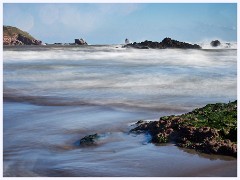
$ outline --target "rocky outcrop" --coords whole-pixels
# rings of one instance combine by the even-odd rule
[[[34,38],[29,34],[28,33],[21,30],[15,27],[7,26],[3,26],[3,45],[41,45],[43,41],[37,40]]]
[[[80,39],[75,39],[75,44],[80,45],[88,45],[86,41],[85,42],[82,38]]]
[[[30,39],[21,34],[19,34],[17,39],[23,43],[25,45],[41,45],[42,43],[43,42],[35,39]]]
[[[206,106],[202,108],[196,109],[191,112],[182,115],[174,116],[175,115],[161,117],[159,121],[147,122],[139,121],[135,124],[138,126],[130,131],[136,133],[141,133],[145,132],[149,133],[152,137],[151,142],[156,143],[161,143],[174,142],[177,146],[182,147],[193,149],[204,153],[215,154],[227,155],[237,157],[237,101],[226,104],[222,103],[212,104]]]
[[[77,145],[82,146],[88,146],[95,145],[96,141],[99,137],[99,135],[97,134],[90,134],[92,135],[88,135],[84,137],[77,142]]]
[[[147,49],[151,48],[156,49],[175,48],[190,49],[200,49],[201,47],[199,45],[195,44],[190,44],[185,42],[181,42],[176,40],[174,40],[170,38],[165,38],[161,41],[163,42],[155,42],[149,41],[147,40],[143,42],[137,43],[136,42],[125,45],[122,47],[129,47],[141,49]]]
[[[220,41],[218,40],[213,40],[215,41],[211,41],[210,45],[213,47],[216,47],[221,45]]]

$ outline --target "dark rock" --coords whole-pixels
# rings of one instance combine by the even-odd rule
[[[219,40],[213,40],[215,41],[211,41],[211,43],[210,43],[212,47],[216,47],[222,44],[220,42]]]
[[[30,39],[21,34],[19,34],[17,40],[21,41],[23,44],[28,45],[41,45],[42,43],[43,42],[35,39]]]
[[[81,146],[86,146],[93,145],[97,142],[96,141],[99,137],[99,135],[97,134],[93,134],[91,135],[85,136],[84,138],[80,139],[79,144]]]
[[[54,43],[54,45],[63,45],[63,43]]]
[[[207,140],[202,143],[198,144],[196,144],[195,149],[205,153],[216,154],[226,155],[231,156],[237,157],[237,145],[229,140],[218,140],[220,141],[212,140]]]
[[[220,103],[210,104],[202,108],[196,109],[191,112],[184,114],[176,116],[164,116],[159,119],[159,121],[154,121],[142,123],[144,121],[139,121],[136,123],[138,126],[129,131],[131,132],[136,133],[146,133],[152,136],[151,142],[156,143],[166,143],[172,141],[178,146],[197,150],[204,153],[215,154],[227,155],[237,157],[237,128],[234,127],[234,123],[236,126],[237,118],[237,101],[226,104]],[[207,116],[200,120],[195,117],[202,118],[206,110],[208,113],[208,117],[216,117],[218,113],[218,119],[220,116],[220,122],[222,121],[221,114],[227,119],[228,119],[228,123],[232,123],[229,128],[231,129],[226,132],[221,127],[218,122],[214,128],[211,120],[209,125],[207,123],[209,120]],[[224,124],[224,129],[227,126]],[[205,126],[201,125],[204,124]]]
[[[136,124],[141,124],[145,122],[143,120],[139,120],[139,122],[138,120]]]
[[[75,44],[80,45],[87,45],[87,42],[85,41],[81,38],[82,39],[75,39]]]
[[[192,44],[194,45],[185,42],[181,42],[174,40],[173,40],[170,38],[165,38],[161,41],[163,42],[154,42],[146,40],[146,41],[138,43],[135,42],[130,44],[125,45],[122,47],[130,47],[140,49],[150,49],[148,48],[157,49],[174,48],[191,49],[198,49],[202,48],[198,45],[196,44]]]

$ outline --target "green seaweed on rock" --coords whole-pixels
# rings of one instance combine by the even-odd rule
[[[236,101],[227,103],[223,103],[209,104],[201,108],[197,108],[190,112],[185,114],[179,115],[164,116],[159,119],[159,121],[148,122],[137,124],[138,126],[130,131],[134,133],[137,132],[148,132],[152,137],[151,142],[156,143],[160,143],[175,142],[177,146],[194,149],[206,153],[215,154],[219,154],[228,155],[236,157],[237,155],[237,99]]]
[[[224,139],[226,138],[231,140],[232,141],[236,142],[237,138],[237,100],[233,102],[229,102],[228,104],[223,103],[209,104],[202,108],[198,108],[194,110],[191,112],[184,114],[179,117],[181,117],[187,121],[184,121],[185,125],[191,126],[199,128],[200,127],[208,127],[216,129],[220,132],[220,136]]]

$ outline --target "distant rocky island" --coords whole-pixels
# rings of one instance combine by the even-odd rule
[[[71,45],[88,45],[88,43],[83,39],[82,38],[78,39],[74,39],[74,42],[70,43],[61,43],[57,42],[53,43],[44,43],[40,40],[38,40],[28,33],[16,27],[10,26],[3,26],[3,45],[5,46],[26,45],[44,45],[57,46],[62,45],[66,46]],[[130,44],[128,39],[125,40],[125,45],[122,46],[122,48],[127,48],[146,49],[163,49],[170,48],[191,49],[199,49],[203,48],[200,45],[196,44],[192,44],[171,39],[172,38],[166,37],[160,42],[146,40],[142,42],[136,43],[138,42],[131,43]],[[214,40],[209,44],[213,47],[217,47],[221,45],[221,42],[218,40]],[[230,46],[230,43],[226,43],[227,46]]]
[[[62,45],[66,46],[73,45],[88,45],[88,43],[84,40],[82,38],[80,39],[75,39],[75,42],[73,43],[56,43],[50,44],[46,43],[46,45],[52,45],[50,46],[58,45]]]
[[[33,37],[28,33],[19,29],[19,28],[14,27],[10,26],[3,26],[3,45],[41,45],[42,43],[42,41],[38,40]]]
[[[3,45],[6,46],[24,45],[88,45],[87,42],[82,39],[75,39],[74,43],[60,43],[46,44],[41,41],[42,40],[38,40],[28,33],[16,27],[10,26],[3,26]]]
[[[126,48],[132,47],[130,48],[145,49],[159,49],[174,48],[191,49],[199,49],[202,47],[196,44],[190,44],[185,42],[181,42],[176,40],[174,40],[168,37],[166,37],[160,42],[155,42],[149,41],[147,40],[143,42],[137,43],[136,42],[124,45],[123,47],[128,47]]]

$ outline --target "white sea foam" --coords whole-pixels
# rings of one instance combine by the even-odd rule
[[[124,105],[134,107],[160,109],[164,106],[169,107],[174,106],[179,107],[184,105],[188,106],[189,102],[194,101],[200,102],[219,101],[219,100],[226,101],[236,99],[237,73],[237,54],[236,50],[225,49],[207,50],[157,49],[140,50],[136,49],[116,48],[118,46],[91,46],[87,47],[44,47],[40,49],[34,47],[27,49],[10,48],[4,50],[3,57],[4,63],[4,94],[11,92],[8,90],[16,90],[15,95],[24,96],[49,96],[62,99],[69,104],[72,101],[84,101],[90,104],[111,105]]]
[[[214,48],[211,44],[211,40],[205,40],[203,41],[198,43],[202,48],[203,49],[237,49],[237,42],[228,41],[220,40],[219,40],[221,44],[219,46],[215,47]]]

